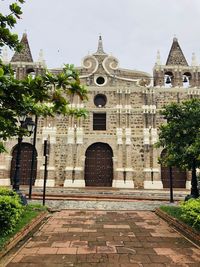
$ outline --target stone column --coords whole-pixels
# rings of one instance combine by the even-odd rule
[[[123,170],[124,172],[123,163],[123,130],[122,128],[117,128],[116,130],[116,134],[117,152],[117,161],[115,157],[116,162],[115,166],[117,167],[113,169],[115,170],[114,176],[114,179],[112,185],[114,187],[118,187],[118,186],[121,182],[123,179]]]
[[[148,157],[146,159],[146,166],[143,171],[144,171],[145,180],[144,181],[144,188],[147,189],[162,189],[163,187],[162,182],[159,175],[160,171],[157,161],[157,150],[158,149],[154,148],[154,144],[156,143],[158,138],[157,135],[157,129],[155,128],[149,128],[149,133],[147,134],[147,130],[143,132],[146,133],[146,135],[144,139],[144,143],[146,146],[146,153],[148,153]],[[147,137],[148,134],[148,139]]]
[[[131,141],[131,128],[125,128],[125,150],[126,156],[124,172],[125,172],[125,178],[126,178],[123,182],[123,188],[134,188],[134,180],[133,173],[134,175],[134,170],[131,165],[132,161],[131,154],[132,156]]]
[[[69,127],[68,130],[68,139],[69,151],[67,160],[68,166],[66,166],[65,171],[65,176],[64,187],[85,187],[85,182],[83,177],[83,173],[84,169],[81,165],[80,158],[79,161],[77,155],[80,155],[81,151],[81,146],[83,143],[83,128],[81,127]]]
[[[40,161],[39,171],[39,175],[35,182],[35,186],[43,186],[44,182],[44,166],[40,163],[44,162],[44,157],[42,157],[43,153],[43,148],[44,140],[48,140],[49,139],[50,150],[50,154],[49,154],[47,170],[48,170],[48,176],[46,184],[47,187],[54,187],[55,185],[56,174],[55,161],[55,155],[56,135],[56,127],[43,127],[42,134],[42,146],[41,157],[38,157],[38,164]]]

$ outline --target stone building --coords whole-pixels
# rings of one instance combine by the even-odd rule
[[[96,52],[83,58],[82,65],[79,69],[81,82],[86,85],[88,89],[89,100],[83,104],[78,98],[74,98],[72,106],[77,108],[84,107],[89,111],[88,119],[77,119],[73,117],[40,118],[38,123],[35,164],[34,171],[34,186],[42,186],[44,169],[43,144],[49,135],[50,143],[50,150],[47,186],[82,187],[89,186],[121,188],[134,188],[159,189],[169,187],[168,174],[168,168],[158,165],[158,159],[166,151],[153,147],[158,138],[158,126],[165,121],[159,113],[164,104],[181,101],[194,97],[199,97],[200,79],[200,69],[193,54],[191,67],[189,66],[176,37],[174,39],[165,65],[161,65],[159,51],[153,71],[153,75],[140,71],[123,69],[119,67],[118,59],[104,52],[101,35],[98,41],[98,47]],[[26,34],[24,34],[21,41],[24,46],[23,52],[15,53],[10,62],[16,73],[16,77],[21,78],[28,74],[36,75],[41,73],[46,67],[41,51],[37,62],[33,61]],[[17,138],[14,138],[5,144],[9,153],[0,154],[0,185],[9,185],[14,172],[17,146]],[[30,166],[32,151],[32,137],[24,137],[22,147],[21,178],[21,184],[29,184]],[[174,187],[189,188],[190,184],[190,174],[173,167]],[[62,69],[51,69],[53,73],[58,73]],[[8,62],[5,51],[3,57],[4,62]]]

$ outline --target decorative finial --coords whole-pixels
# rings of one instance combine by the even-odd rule
[[[44,56],[43,49],[40,49],[39,53],[38,62],[44,65],[45,67],[46,64],[45,63]]]
[[[23,35],[23,36],[27,36],[27,29],[25,29]]]
[[[161,65],[160,51],[158,49],[157,53],[156,62],[157,65]]]
[[[43,61],[43,50],[41,49],[40,48],[38,61],[41,62]]]
[[[197,66],[198,65],[195,53],[193,51],[192,55],[192,59],[191,66]]]
[[[102,37],[103,36],[99,35],[98,46],[97,52],[95,53],[101,54],[105,54],[104,49],[103,51],[103,46]]]
[[[173,41],[176,42],[178,41],[176,34],[174,34],[174,36]]]

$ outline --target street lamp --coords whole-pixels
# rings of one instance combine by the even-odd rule
[[[36,143],[37,127],[38,121],[38,117],[36,114],[35,119],[35,125],[33,139],[32,153],[31,168],[30,176],[29,187],[29,199],[31,199],[32,195],[32,189],[34,170],[35,161],[36,151]]]
[[[170,166],[169,169],[169,175],[170,189],[170,203],[173,203],[174,202],[173,195],[173,177],[172,170],[172,166]]]
[[[16,158],[16,162],[15,171],[13,179],[13,190],[17,192],[20,196],[21,195],[19,190],[20,184],[20,175],[21,151],[21,147],[23,139],[23,133],[20,133],[18,136],[17,153]],[[19,116],[20,128],[23,129],[27,129],[29,136],[31,135],[34,129],[35,125],[35,124],[29,116],[27,119],[26,115],[22,114],[23,115]]]
[[[75,123],[74,128],[74,143],[73,158],[73,162],[72,177],[72,183],[74,183],[75,177],[75,171],[76,163],[77,145],[77,135],[76,137],[77,131],[77,126]]]

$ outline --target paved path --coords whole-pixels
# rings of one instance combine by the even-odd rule
[[[92,210],[88,211],[80,210],[63,210],[53,214],[46,223],[21,249],[6,267],[70,267],[74,266],[77,267],[132,267],[137,266],[144,267],[179,266],[200,267],[200,250],[174,230],[152,212],[148,211],[98,211]]]

